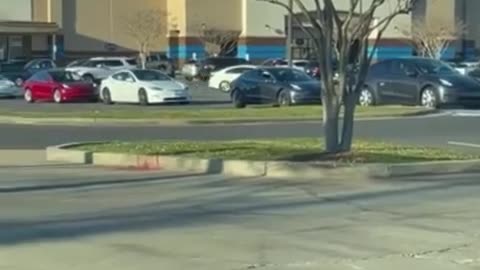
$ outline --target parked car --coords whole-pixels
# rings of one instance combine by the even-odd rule
[[[231,99],[235,107],[242,108],[250,104],[261,104],[270,103],[282,106],[287,106],[295,104],[316,103],[321,103],[321,87],[320,82],[307,75],[305,72],[292,68],[286,68],[270,67],[268,68],[259,68],[246,72],[232,83]]]
[[[27,62],[23,60],[15,60],[0,64],[0,74],[12,81],[14,81],[17,86],[22,86],[25,80],[29,79],[32,75],[39,71],[55,68],[56,64],[52,60],[48,59],[37,59],[31,60]]]
[[[100,81],[106,78],[113,73],[119,70],[127,68],[136,68],[137,62],[134,58],[122,57],[95,57],[95,58],[87,59],[89,60],[73,66],[67,68],[68,71],[76,72],[86,80],[100,85]]]
[[[29,104],[38,100],[53,101],[57,103],[61,103],[71,101],[93,101],[97,100],[98,95],[93,84],[84,80],[76,73],[63,69],[52,69],[48,70],[42,71],[36,73],[24,83],[24,98]]]
[[[76,67],[80,67],[82,66],[90,60],[88,59],[78,59],[73,61],[66,65],[68,66],[65,67],[69,68]]]
[[[173,79],[161,72],[156,70],[142,69],[125,69],[115,73],[106,79],[102,81],[101,88],[101,98],[105,104],[120,103],[138,103],[142,105],[146,105],[160,103],[178,103],[187,104],[192,100],[187,86]]]
[[[213,73],[212,74],[209,80],[209,87],[214,89],[218,89],[224,92],[229,92],[231,89],[231,83],[245,72],[258,68],[253,65],[239,65],[235,66],[229,67]]]
[[[318,62],[314,61],[309,61],[305,67],[304,70],[307,74],[314,78],[319,79],[320,79],[320,70]]]
[[[271,67],[289,67],[288,60],[282,59],[268,59],[262,63],[262,66]],[[310,61],[308,60],[299,59],[295,59],[293,60],[292,61],[292,67],[306,72],[306,68]]]
[[[210,77],[210,73],[232,66],[248,64],[248,61],[242,58],[230,57],[212,57],[199,61],[189,61],[182,71],[184,76],[187,80],[191,80],[195,78],[202,79],[200,80],[207,81]]]
[[[429,108],[435,108],[445,104],[456,104],[471,105],[480,103],[480,83],[474,79],[468,76],[462,75],[448,64],[439,60],[423,58],[405,58],[403,59],[394,59],[382,61],[372,65],[364,87],[360,93],[359,104],[363,106],[369,106],[377,104],[386,104],[390,103],[397,104],[420,105]]]
[[[173,78],[175,78],[176,74],[176,68],[174,63],[171,59],[170,60],[166,54],[156,53],[158,54],[152,54],[147,57],[146,62],[146,67],[149,69],[156,69],[161,71]]]
[[[14,98],[20,95],[21,94],[18,87],[16,86],[14,82],[13,82],[7,78],[1,75],[0,76],[0,97],[7,98]]]

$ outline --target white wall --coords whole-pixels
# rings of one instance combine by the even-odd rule
[[[0,0],[0,20],[26,21],[32,21],[32,11],[31,0]]]
[[[244,7],[243,25],[244,27],[242,36],[267,37],[274,37],[279,35],[265,27],[266,23],[275,29],[279,29],[283,31],[285,28],[284,16],[286,15],[286,9],[267,3],[254,0],[244,0],[243,8]],[[392,23],[385,33],[383,37],[394,38],[403,37],[395,27],[395,26],[409,28],[411,24],[411,15],[404,15],[396,18]],[[390,2],[377,9],[377,16],[382,18],[382,14],[389,14],[394,7]],[[346,10],[349,6],[349,0],[335,0],[335,4],[338,10]],[[313,1],[305,1],[305,5],[313,10],[314,6]],[[368,7],[368,6],[372,0],[364,0],[363,7]],[[287,0],[282,1],[287,2]]]

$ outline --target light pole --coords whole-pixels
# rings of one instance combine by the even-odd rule
[[[289,7],[287,23],[288,24],[287,29],[287,55],[288,65],[291,69],[293,66],[293,0],[289,0],[288,7]]]

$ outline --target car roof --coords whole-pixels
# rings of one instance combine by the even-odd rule
[[[88,59],[91,60],[96,61],[101,60],[127,60],[134,59],[134,57],[95,57]]]

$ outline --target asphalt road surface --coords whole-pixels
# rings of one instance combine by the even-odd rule
[[[321,123],[298,123],[248,124],[244,125],[236,124],[214,125],[179,126],[62,126],[56,125],[48,126],[0,124],[0,149],[42,149],[47,146],[75,141],[89,141],[122,140],[133,141],[159,139],[227,140],[243,139],[305,137],[322,136],[323,132]],[[355,125],[355,134],[357,138],[380,141],[429,146],[452,147],[469,151],[480,151],[480,118],[472,117],[438,116],[440,117],[430,117],[359,121]]]
[[[301,183],[260,178],[230,178],[218,175],[196,175],[192,174],[126,171],[56,164],[3,164],[0,169],[0,269],[38,270],[89,269],[93,270],[168,269],[220,270],[261,269],[283,270],[326,269],[333,270],[346,269],[391,270],[418,269],[429,270],[478,269],[480,265],[479,241],[480,213],[475,206],[480,204],[480,186],[479,175],[460,175],[436,178],[397,179],[389,182],[354,179],[335,181],[327,179]]]

